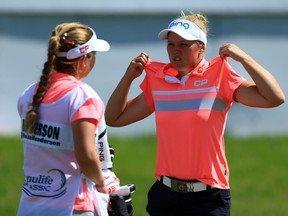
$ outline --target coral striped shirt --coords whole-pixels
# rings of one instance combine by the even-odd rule
[[[228,189],[229,187],[229,170],[225,154],[224,133],[228,111],[231,107],[233,102],[233,93],[245,79],[238,75],[231,67],[226,60],[217,57],[209,62],[203,59],[197,67],[187,75],[180,80],[176,78],[171,65],[158,62],[149,61],[145,68],[146,76],[140,86],[146,97],[147,103],[151,110],[155,112],[157,136],[158,140],[157,155],[155,174],[158,179],[161,176],[170,176],[185,180],[198,180],[214,187]]]

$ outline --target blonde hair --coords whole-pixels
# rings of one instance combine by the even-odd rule
[[[208,19],[203,15],[199,13],[194,13],[190,11],[189,13],[191,14],[187,15],[182,11],[181,12],[181,16],[176,19],[182,19],[187,20],[194,23],[207,35],[208,31]]]
[[[57,52],[66,52],[72,48],[78,45],[84,44],[91,38],[93,33],[91,31],[87,26],[76,22],[70,23],[63,23],[56,26],[51,35],[49,39],[48,48],[47,59],[43,66],[42,73],[37,90],[33,97],[33,100],[31,104],[31,109],[27,112],[24,127],[25,132],[33,133],[36,127],[39,117],[38,110],[41,103],[50,85],[50,78],[53,71],[59,71],[73,75],[77,74],[77,70],[74,66],[76,62],[83,57],[73,60],[68,60],[64,57],[57,57]]]

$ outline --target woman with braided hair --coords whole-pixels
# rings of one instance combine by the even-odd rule
[[[95,32],[88,26],[75,22],[59,24],[53,31],[49,41],[47,60],[44,65],[40,81],[31,85],[23,92],[18,101],[18,111],[22,121],[21,138],[24,150],[24,163],[23,168],[25,175],[21,198],[17,214],[23,216],[29,215],[46,216],[86,215],[95,215],[100,210],[94,206],[99,206],[99,197],[103,198],[104,204],[108,203],[108,192],[102,172],[98,154],[95,150],[95,138],[98,134],[98,127],[104,116],[104,104],[96,92],[88,85],[80,80],[89,74],[94,67],[96,52],[104,52],[110,50],[110,45],[104,40],[98,39]],[[107,213],[107,205],[102,210]]]

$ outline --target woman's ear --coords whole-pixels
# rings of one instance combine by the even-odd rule
[[[87,65],[87,56],[86,55],[84,56],[80,59],[80,64],[81,70],[85,69]]]
[[[206,48],[205,44],[203,43],[200,44],[201,48],[200,46],[200,52],[203,53],[205,52]]]

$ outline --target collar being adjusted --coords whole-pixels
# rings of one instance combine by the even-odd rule
[[[167,64],[164,68],[163,71],[165,80],[170,83],[181,83],[183,86],[191,74],[198,76],[200,75],[201,76],[208,66],[208,61],[207,61],[203,58],[199,64],[190,72],[184,76],[179,80],[176,76],[178,75],[178,71],[173,67],[171,63]]]

